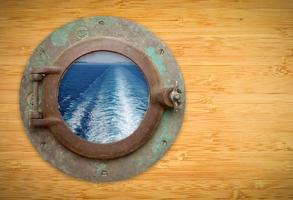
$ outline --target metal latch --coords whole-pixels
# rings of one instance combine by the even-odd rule
[[[168,88],[163,89],[159,91],[156,95],[157,99],[160,103],[166,107],[173,108],[174,108],[175,111],[178,111],[180,106],[182,103],[182,90],[179,88],[178,81],[175,81],[175,86]]]

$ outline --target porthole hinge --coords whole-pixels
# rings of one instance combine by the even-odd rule
[[[31,73],[31,79],[33,82],[33,100],[32,104],[33,104],[32,108],[32,112],[30,114],[30,126],[48,126],[53,124],[59,120],[57,119],[49,118],[43,119],[43,116],[41,111],[39,111],[39,104],[40,100],[39,93],[40,82],[44,79],[47,74],[57,74],[61,72],[60,68],[55,66],[49,66],[47,67],[38,68],[36,67],[32,68]]]

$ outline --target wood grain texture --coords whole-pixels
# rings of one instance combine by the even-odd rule
[[[220,0],[210,1],[204,0],[196,1],[188,0],[144,1],[110,0],[92,1],[88,0],[76,1],[16,1],[1,1],[0,12],[0,124],[0,199],[161,199],[214,199],[288,199],[293,198],[293,2],[289,0]],[[77,18],[96,15],[112,15],[127,18],[147,27],[165,41],[178,61],[184,76],[187,92],[187,100],[185,120],[179,136],[169,152],[159,162],[144,173],[126,181],[102,184],[89,183],[66,176],[44,161],[36,152],[25,135],[19,115],[18,100],[18,89],[25,63],[38,43],[57,27]]]

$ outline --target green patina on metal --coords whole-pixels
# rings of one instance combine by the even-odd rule
[[[105,16],[101,16],[99,17],[95,17],[96,23],[96,28],[101,28],[103,26],[109,27],[109,26],[113,28],[114,25],[118,25],[117,24],[116,20],[117,18]],[[93,20],[92,18],[91,20]]]
[[[165,148],[168,143],[166,142],[168,141],[167,137],[163,136],[160,137],[153,143],[152,148],[152,157],[150,157],[156,160],[155,158],[163,153],[164,153]]]
[[[96,167],[96,173],[97,175],[101,175],[104,170],[106,170],[107,167],[106,164],[102,163],[100,165],[99,163]]]
[[[164,75],[166,72],[166,68],[164,64],[164,62],[161,56],[157,54],[157,53],[153,47],[147,47],[145,50],[146,53],[151,59],[154,63],[157,68],[158,71],[160,75]]]
[[[77,28],[75,34],[78,39],[84,39],[88,37],[89,35],[88,28],[84,26],[81,26]]]
[[[33,110],[33,96],[31,92],[27,97],[27,103],[29,112],[32,112]]]
[[[72,31],[73,27],[74,27],[76,22],[74,23],[70,23],[58,29],[54,32],[52,33],[50,38],[53,45],[59,47],[63,47],[67,43],[69,35]]]
[[[168,120],[171,116],[173,112],[173,110],[167,109],[166,109],[163,115],[161,120],[160,127],[162,130],[166,131],[170,125],[169,122],[169,120]]]
[[[46,51],[45,44],[41,43],[43,44],[40,44],[39,48],[34,51],[33,55],[30,60],[29,63],[35,67],[40,67],[44,66],[48,64],[50,58],[47,52]]]
[[[66,25],[58,29],[54,32],[50,36],[52,44],[57,47],[63,47],[69,42],[69,36],[74,32],[75,36],[79,39],[84,39],[90,36],[89,30],[94,28],[97,29],[101,28],[103,26],[112,26],[114,22],[111,18],[107,17],[91,17],[87,19],[85,19],[77,20]]]
[[[96,17],[89,17],[86,21],[85,19],[86,26],[89,27],[95,27],[98,23],[100,18]]]
[[[142,26],[133,23],[129,21],[114,17],[99,16],[74,21],[63,26],[55,31],[40,44],[34,52],[27,65],[22,82],[20,94],[20,107],[22,118],[26,127],[27,133],[32,143],[42,156],[49,162],[57,168],[70,175],[92,181],[97,182],[111,181],[124,179],[133,176],[146,170],[154,163],[161,158],[174,141],[182,123],[184,110],[184,102],[179,113],[169,109],[165,110],[161,119],[160,124],[153,136],[146,144],[136,151],[124,157],[117,159],[105,161],[88,159],[77,155],[60,145],[49,132],[45,132],[41,129],[31,129],[28,124],[28,112],[32,111],[32,106],[31,102],[32,98],[31,91],[32,86],[30,80],[29,72],[32,67],[43,67],[53,62],[60,52],[64,51],[68,46],[73,45],[81,40],[93,37],[114,37],[129,42],[134,45],[146,54],[153,62],[165,86],[171,86],[176,79],[184,92],[183,78],[174,59],[164,59],[172,57],[166,48],[163,55],[158,52],[162,47],[167,48],[150,32]],[[66,160],[71,162],[64,162],[64,156]]]

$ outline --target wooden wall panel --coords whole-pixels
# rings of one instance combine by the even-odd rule
[[[293,2],[289,0],[217,0],[213,1],[203,0],[166,0],[154,1],[104,0],[97,1],[89,0],[48,1],[8,0],[0,3],[0,180],[0,199],[153,199],[157,198],[180,199],[212,198],[235,199],[293,199]],[[18,100],[18,90],[22,72],[26,62],[36,45],[54,29],[74,19],[95,15],[112,15],[130,19],[147,27],[165,41],[178,61],[184,76],[187,92],[187,102],[185,120],[179,136],[169,152],[159,162],[144,173],[129,180],[114,183],[98,184],[85,182],[66,176],[42,160],[30,143],[24,132],[19,115]]]

